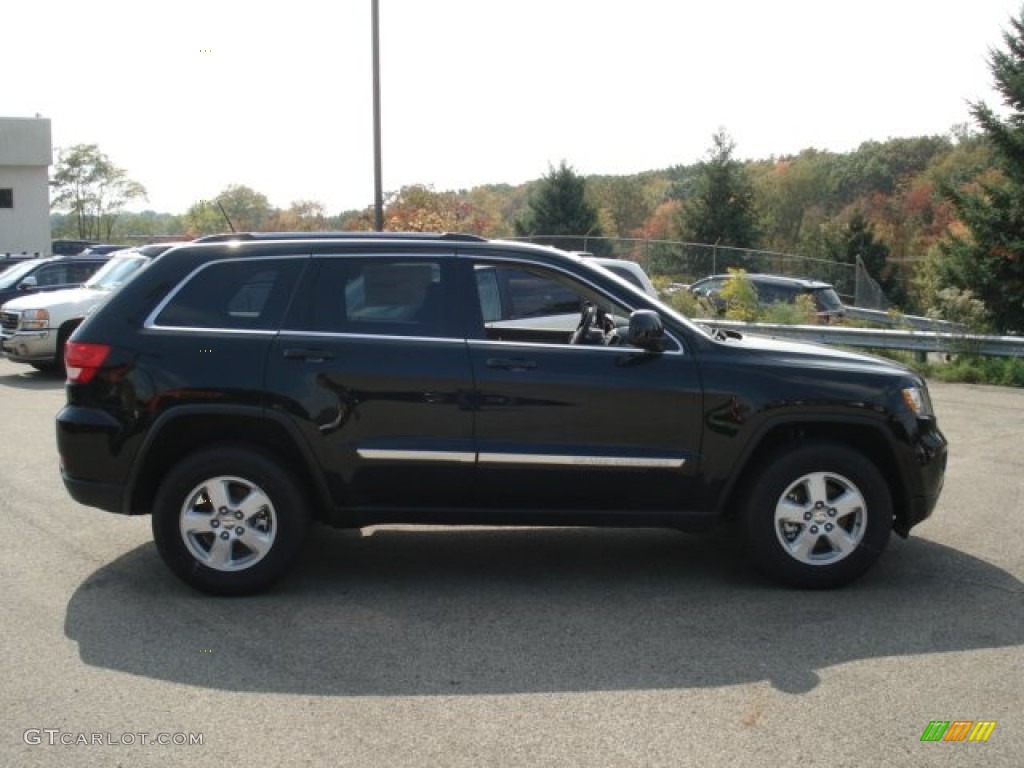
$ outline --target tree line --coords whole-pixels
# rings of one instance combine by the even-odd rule
[[[981,102],[969,105],[974,124],[955,126],[947,134],[871,141],[846,154],[808,148],[795,155],[740,161],[735,141],[724,127],[715,133],[704,157],[697,163],[624,176],[581,175],[564,159],[539,179],[520,185],[485,185],[466,190],[439,191],[428,185],[411,185],[386,195],[384,214],[385,230],[470,232],[490,237],[527,236],[569,249],[602,250],[602,237],[670,240],[773,251],[848,263],[860,258],[894,303],[908,311],[937,314],[999,332],[1024,332],[1024,8],[1004,32],[1001,47],[990,51],[989,67],[1008,116]],[[54,176],[54,235],[116,239],[130,235],[191,237],[227,230],[225,215],[238,230],[371,230],[374,222],[372,209],[345,211],[332,215],[318,201],[300,200],[278,209],[263,194],[243,185],[232,185],[180,214],[122,212],[128,203],[144,198],[145,187],[132,181],[93,144],[61,152]]]

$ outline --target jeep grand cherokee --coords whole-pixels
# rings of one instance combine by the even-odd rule
[[[947,449],[921,378],[891,362],[814,345],[706,331],[648,295],[581,259],[550,248],[456,235],[275,235],[232,236],[174,248],[160,256],[83,322],[66,345],[67,403],[55,419],[63,482],[76,501],[115,513],[151,515],[156,548],[173,573],[195,588],[216,594],[256,593],[281,578],[295,559],[311,521],[349,528],[382,523],[530,525],[665,526],[689,531],[729,524],[765,573],[795,586],[835,587],[862,575],[880,555],[893,529],[902,536],[933,511],[942,485]],[[580,317],[571,333],[553,321],[572,311]]]

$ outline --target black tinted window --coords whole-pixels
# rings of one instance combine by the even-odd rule
[[[450,328],[450,303],[447,298],[448,286],[440,260],[397,258],[323,258],[316,277],[311,322],[312,330],[326,332],[436,337],[446,335]]]
[[[215,263],[195,273],[173,297],[156,318],[156,324],[162,326],[206,328],[276,330],[282,317],[303,263],[301,259],[259,259]]]

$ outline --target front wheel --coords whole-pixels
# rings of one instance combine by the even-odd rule
[[[838,444],[817,442],[805,444],[790,449],[761,466],[744,497],[742,526],[748,548],[755,563],[768,575],[790,585],[807,588],[831,588],[845,585],[862,575],[884,551],[892,529],[893,509],[887,483],[876,465],[859,452]]]
[[[223,445],[191,453],[174,466],[159,487],[154,503],[152,523],[155,542],[162,559],[177,576],[192,587],[211,594],[228,595],[253,594],[267,589],[287,572],[297,556],[307,528],[309,515],[306,499],[291,475],[265,454],[243,446]]]

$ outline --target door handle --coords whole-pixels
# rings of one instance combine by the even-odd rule
[[[283,358],[290,359],[304,360],[310,362],[322,362],[325,360],[334,358],[334,354],[328,350],[311,348],[287,348],[283,350]]]
[[[537,369],[537,364],[534,360],[505,358],[491,358],[486,361],[487,368],[515,371],[523,371]]]

